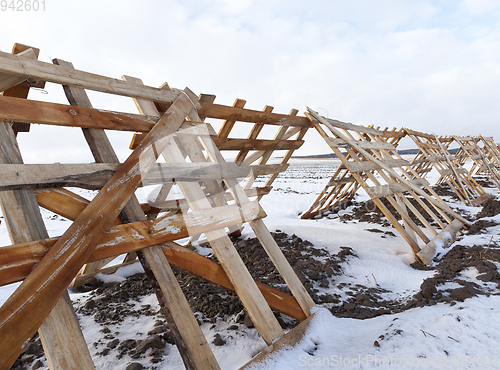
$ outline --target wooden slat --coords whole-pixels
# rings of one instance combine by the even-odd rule
[[[305,117],[299,116],[292,116],[281,114],[245,109],[236,107],[232,107],[210,103],[200,102],[202,107],[199,111],[200,116],[204,116],[210,118],[224,119],[226,120],[259,123],[275,125],[286,126],[311,127],[309,120]]]
[[[324,120],[334,127],[343,129],[348,130],[352,130],[358,132],[375,135],[379,135],[383,137],[389,137],[400,138],[406,135],[403,131],[392,131],[376,130],[378,129],[363,126],[355,125],[351,123],[348,123],[337,120],[332,119],[323,117]],[[344,140],[347,141],[349,140]]]
[[[137,253],[139,258],[143,264],[148,261],[146,267],[151,266],[146,271],[151,278],[155,278],[158,282],[157,293],[169,326],[174,334],[179,351],[187,368],[205,368],[215,369],[219,368],[216,360],[190,308],[186,298],[184,296],[178,284],[175,284],[175,277],[169,266],[167,259],[161,253],[161,249],[157,246]],[[141,114],[155,114],[159,112],[151,101],[140,99],[133,99]],[[123,79],[135,85],[142,86],[142,80],[128,76],[122,76]],[[193,121],[199,119],[196,109],[192,109],[188,114],[189,119]],[[191,101],[196,101],[194,94],[188,92],[187,98]],[[129,254],[124,261],[126,262],[136,257]],[[161,193],[168,193],[168,189],[162,188]],[[173,302],[170,296],[178,298]],[[172,106],[168,106],[167,112],[172,109]],[[162,261],[162,265],[158,266],[158,261]],[[168,89],[168,85],[164,85],[163,88]],[[143,107],[147,107],[147,111],[143,110]]]
[[[233,127],[235,123],[235,120],[230,120],[226,119],[221,128],[218,134],[218,137],[223,138],[227,138]],[[246,101],[242,99],[236,99],[233,105],[233,107],[238,108],[243,108],[246,103]],[[201,105],[208,105],[209,101],[208,103],[205,98]],[[206,117],[203,112],[199,112],[201,116]],[[213,104],[214,99],[212,99],[210,103]]]
[[[123,131],[148,132],[158,120],[159,117],[153,117],[94,109],[85,107],[35,101],[4,96],[0,96],[0,119],[11,122],[34,123],[61,126],[90,128],[116,130]]]
[[[316,305],[309,295],[286,259],[265,225],[261,219],[250,222],[250,225],[278,271],[286,283],[307,317],[311,314],[311,309]],[[223,179],[226,185],[232,194],[234,199],[241,204],[245,204],[249,201],[244,191],[236,180],[228,179]],[[200,140],[203,144],[205,150],[212,161],[221,162],[225,161],[217,147],[211,144],[207,138],[201,138]]]
[[[114,174],[120,165],[108,163],[95,163],[93,164],[28,164],[18,165],[12,164],[0,165],[0,172],[3,176],[0,180],[0,190],[31,189],[66,187],[77,187],[96,190],[101,188]],[[180,181],[198,181],[220,179],[220,177],[235,178],[247,177],[253,174],[267,174],[286,169],[286,166],[272,166],[266,167],[238,165],[234,163],[216,164],[207,163],[198,166],[191,164],[176,165],[156,164],[141,182],[143,186],[160,183]]]
[[[353,162],[355,161],[346,163],[346,165],[352,173],[368,171],[377,170],[375,169],[381,168],[377,164],[369,161],[361,161]],[[381,162],[386,166],[391,168],[405,166],[410,166],[410,162],[406,160],[402,159],[394,159],[390,160],[382,160]]]
[[[395,146],[387,142],[375,142],[357,141],[351,140],[345,141],[341,139],[337,138],[331,138],[329,137],[325,139],[332,147],[336,147],[347,148],[351,146],[350,142],[353,141],[362,148],[370,150],[395,150]]]
[[[152,148],[153,143],[157,147],[167,144],[161,139],[166,135],[176,131],[192,108],[190,100],[183,94],[174,102],[175,108],[166,112],[148,135],[150,139],[144,141],[131,155],[108,183],[85,209],[45,257],[9,298],[0,309],[0,368],[6,368],[12,365],[21,352],[24,344],[33,334],[47,316],[72,280],[86,261],[101,238],[114,221],[131,196],[141,178],[141,170],[149,169],[156,159],[156,153]],[[137,165],[140,160],[141,168]],[[24,320],[29,316],[30,320]]]
[[[0,179],[0,190],[30,189],[53,188],[68,186],[71,187],[79,187],[87,189],[100,189],[112,176],[120,165],[108,164],[8,164],[1,164],[0,169],[2,176]]]
[[[168,91],[157,88],[146,86],[134,86],[122,80],[99,75],[78,70],[68,67],[59,66],[39,61],[22,58],[23,64],[16,56],[0,51],[0,72],[25,78],[29,76],[49,82],[107,93],[137,98],[150,99],[154,101],[166,103],[171,103],[181,94],[180,90],[172,90]]]
[[[207,239],[210,243],[214,252],[236,290],[254,324],[266,342],[271,343],[284,334],[281,328],[262,295],[258,289],[241,259],[237,253],[231,241],[223,229],[205,233]],[[202,211],[212,207],[198,183],[178,183],[190,206],[193,210]],[[165,150],[165,156],[172,163],[184,163],[184,157],[179,149],[173,142]]]
[[[0,73],[0,91],[8,90],[28,79],[28,75],[23,76],[15,75],[8,73]],[[32,48],[29,48],[17,54],[16,56],[20,64],[20,60],[37,59],[38,56]]]
[[[219,149],[220,150],[261,150],[263,151],[271,149],[276,150],[294,150],[300,148],[304,142],[303,140],[274,140],[252,139],[219,138],[212,139]]]
[[[29,79],[7,90],[3,91],[1,95],[6,96],[19,98],[26,99],[29,93],[30,87],[43,88],[45,87],[45,81],[36,81],[32,79]],[[24,52],[28,50],[28,49],[32,49],[35,54],[35,56],[38,60],[40,49],[21,44],[16,43],[13,47],[12,54],[19,54]],[[18,132],[29,132],[30,128],[30,124],[24,123],[13,123],[12,127],[16,137]]]
[[[184,215],[180,214],[165,216],[155,220],[147,220],[114,226],[105,234],[89,257],[87,262],[93,262],[144,249],[156,245],[188,237],[193,232],[199,233],[231,226],[240,223],[250,221],[267,216],[264,212],[256,201],[242,208],[235,205],[224,206],[217,210],[208,210],[201,212],[191,212]],[[0,248],[0,285],[4,285],[19,281],[25,278],[33,268],[46,254],[59,238],[49,238],[47,235],[44,239]]]
[[[410,190],[410,188],[407,184],[403,183],[392,183],[390,184],[371,187],[365,189],[371,198],[376,198],[385,197],[392,194],[401,193]],[[429,185],[429,182],[425,179],[416,179],[410,181],[411,184],[418,187],[424,187]]]
[[[59,299],[55,300],[53,309],[48,311],[45,315],[32,330],[31,335],[21,340],[15,348],[14,343],[7,342],[0,346],[0,364],[0,368],[8,369],[12,365],[37,329],[38,329],[48,362],[54,368],[77,370],[82,368],[95,369],[68,295],[64,287]],[[0,192],[2,211],[12,242],[17,243],[27,242],[48,237],[33,191],[25,190]],[[9,123],[0,122],[0,163],[22,163],[22,159],[12,130]],[[31,311],[28,316],[20,317],[21,321],[30,321]],[[17,327],[7,334],[11,336],[17,334]]]

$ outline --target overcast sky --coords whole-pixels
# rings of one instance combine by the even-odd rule
[[[275,107],[275,112],[287,113],[294,107],[302,113],[307,105],[329,117],[358,124],[410,128],[442,135],[455,134],[489,135],[500,141],[499,119],[500,115],[500,0],[431,1],[405,0],[324,1],[266,0],[172,1],[77,1],[45,0],[45,11],[15,12],[11,10],[0,12],[0,50],[9,52],[16,41],[41,48],[40,59],[48,63],[52,57],[72,61],[76,68],[117,78],[124,74],[142,78],[147,85],[158,86],[165,82],[176,88],[188,87],[196,93],[210,93],[217,96],[216,102],[231,105],[237,97],[247,100],[247,107],[260,110],[267,104]],[[33,128],[34,135],[21,133],[21,144],[33,150],[24,156],[26,162],[49,162],[58,160],[34,150],[38,145],[66,150],[65,161],[91,160],[84,142],[80,145],[68,131]],[[130,99],[105,99],[99,94],[92,94],[91,99],[95,107],[135,111]],[[317,133],[310,131],[301,153],[330,152]],[[61,89],[48,86],[48,96],[34,90],[30,99],[65,102]]]

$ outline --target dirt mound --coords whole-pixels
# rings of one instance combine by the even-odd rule
[[[485,202],[483,206],[483,209],[477,214],[476,219],[478,219],[486,217],[491,217],[495,216],[500,213],[500,201],[496,200],[493,198]]]

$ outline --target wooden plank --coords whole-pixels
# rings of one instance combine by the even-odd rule
[[[205,233],[207,239],[210,243],[218,260],[224,268],[228,277],[235,288],[238,295],[241,299],[249,315],[265,341],[269,344],[284,334],[280,326],[250,275],[243,262],[237,253],[231,241],[223,229]],[[209,209],[212,207],[198,183],[178,183],[190,206],[194,210],[201,211]],[[173,163],[180,163],[184,162],[184,157],[173,141],[165,150],[166,158]]]
[[[267,216],[256,200],[255,201],[240,208],[236,204],[221,207],[217,210],[212,209],[201,212],[191,212],[185,215],[179,214],[161,217],[155,220],[146,220],[114,226],[105,234],[88,258],[88,263],[110,258],[114,258],[122,254],[138,251],[156,245],[188,237],[193,232],[200,233],[262,218]],[[47,235],[44,239],[7,246],[0,248],[0,286],[20,281],[25,278],[36,265],[59,239],[58,237],[50,238]]]
[[[32,189],[53,188],[68,186],[96,190],[101,188],[112,176],[120,165],[95,163],[96,164],[0,164],[0,173],[2,173],[0,180],[0,190]]]
[[[24,76],[14,75],[10,73],[0,73],[0,91],[4,91],[8,90],[22,82],[27,80],[29,76],[27,75]],[[16,56],[21,64],[21,60],[37,59],[37,55],[31,47],[21,52],[16,55]]]
[[[457,219],[455,219],[447,226],[425,246],[421,251],[417,253],[418,257],[427,265],[431,263],[436,253],[437,244],[438,245],[447,247],[454,239],[456,235],[463,227],[464,223]]]
[[[425,138],[430,140],[434,140],[434,136],[433,135],[421,132],[407,128],[403,128],[403,129],[407,134]]]
[[[176,339],[176,343],[186,368],[205,368],[215,369],[219,368],[216,360],[190,308],[188,303],[175,279],[170,267],[159,246],[156,246],[137,253],[138,256],[148,275],[152,280],[163,312],[167,319],[168,324]],[[152,102],[141,99],[133,99],[139,109],[143,104],[150,107],[151,113],[157,113],[156,107]],[[200,120],[195,107],[188,112],[188,119],[193,120]],[[126,76],[121,77],[135,85],[142,86],[142,80]],[[186,96],[191,102],[196,101],[196,96],[188,90]],[[129,254],[124,261],[130,260],[134,257]],[[166,111],[173,109],[171,104]],[[141,114],[149,113],[140,110]],[[163,88],[168,89],[164,84]],[[172,301],[173,297],[177,299]]]
[[[372,171],[381,168],[377,164],[369,161],[358,161],[354,162],[349,162],[345,164],[349,171],[353,173],[368,171]],[[406,160],[402,159],[393,159],[389,160],[382,160],[381,162],[386,166],[391,168],[405,166],[410,166],[410,162]]]
[[[62,104],[51,103],[1,96],[0,99],[0,119],[11,122],[34,123],[61,126],[89,128],[104,129],[123,131],[148,132],[158,120],[159,117],[143,116],[139,115],[101,110],[78,106],[70,106]]]
[[[233,127],[236,121],[232,120],[227,120],[227,118],[221,127],[221,128],[217,136],[221,138],[227,138]],[[233,102],[233,107],[238,108],[243,108],[246,103],[246,101],[242,99],[236,99],[234,103]],[[199,112],[200,116],[201,117],[205,117],[203,112]],[[204,99],[205,100],[202,104],[202,107],[204,103],[206,106],[208,102]],[[214,99],[209,103],[213,103]]]
[[[214,142],[220,150],[261,150],[263,151],[271,149],[276,150],[295,150],[301,147],[304,142],[303,140],[275,140],[253,139],[246,139],[224,138],[214,138],[213,140]]]
[[[165,113],[148,135],[148,140],[144,141],[130,156],[107,184],[86,208],[13,294],[9,298],[0,309],[0,368],[7,368],[12,365],[21,352],[24,344],[34,333],[48,315],[71,281],[86,261],[99,241],[112,224],[131,196],[141,178],[141,172],[149,169],[158,156],[152,145],[159,149],[167,143],[163,137],[176,131],[192,108],[191,102],[186,95],[180,94],[169,111]],[[29,316],[30,320],[24,320]]]
[[[276,242],[265,225],[262,220],[254,220],[249,223],[269,257],[284,280],[287,284],[290,290],[307,316],[311,314],[310,310],[316,305],[307,292],[281,251]],[[232,179],[223,179],[226,185],[236,201],[242,204],[249,202],[248,198],[238,182]],[[204,148],[211,160],[216,162],[223,163],[224,159],[219,150],[206,138],[200,138]]]
[[[273,358],[273,354],[274,355],[281,351],[286,351],[300,343],[308,329],[312,323],[315,319],[315,315],[312,315],[298,325],[284,336],[274,343],[262,351],[240,369],[241,370],[247,369],[247,370],[259,368],[261,365],[265,365],[268,360]]]
[[[305,141],[301,140],[275,140],[253,139],[225,138],[218,138],[214,137],[213,140],[220,150],[255,150],[264,151],[272,149],[273,150],[295,150],[301,147]],[[144,136],[142,135],[134,135],[134,137],[130,149],[134,149],[140,142]]]
[[[199,111],[199,115],[209,118],[225,119],[226,120],[258,123],[285,126],[312,127],[311,124],[307,118],[302,116],[289,116],[289,115],[245,109],[236,107],[232,107],[210,103],[204,102],[200,102],[202,107]]]
[[[400,138],[406,135],[403,131],[390,131],[378,130],[374,128],[367,127],[344,122],[337,120],[332,119],[323,117],[324,120],[334,127],[343,129],[348,130],[352,130],[358,132],[386,137]],[[347,141],[349,140],[344,140]]]
[[[204,280],[220,286],[234,293],[235,289],[230,281],[221,265],[188,249],[171,242],[163,245],[163,250],[169,261],[171,263],[179,268]],[[272,309],[296,319],[302,321],[307,318],[294,297],[261,283],[256,281],[257,286]]]
[[[31,335],[23,339],[15,351],[9,342],[0,346],[0,352],[7,352],[9,357],[5,360],[0,359],[0,368],[10,368],[28,342],[34,332],[38,329],[49,365],[53,368],[77,370],[82,368],[95,369],[67,292],[64,289],[61,293],[61,298],[57,300],[55,306],[33,327]],[[24,190],[0,192],[0,200],[3,215],[13,243],[22,243],[49,237],[32,190]],[[0,163],[22,163],[21,154],[17,145],[14,134],[9,123],[0,122]],[[17,327],[7,334],[11,336],[17,334]],[[28,316],[20,317],[23,322],[28,317],[32,317],[30,312]],[[8,356],[3,354],[0,357]]]
[[[3,176],[0,180],[0,190],[31,189],[36,189],[66,187],[78,187],[87,189],[98,190],[112,177],[120,165],[109,163],[102,163],[84,164],[78,163],[76,164],[0,164],[0,172]],[[280,165],[262,166],[240,166],[234,163],[215,164],[205,163],[198,165],[191,164],[173,165],[157,163],[144,178],[141,183],[143,186],[168,182],[183,181],[199,181],[220,179],[221,176],[229,178],[242,178],[252,175],[263,175],[285,170],[287,166]]]
[[[0,72],[25,78],[29,76],[49,82],[107,93],[137,98],[149,99],[158,102],[167,103],[171,103],[181,94],[181,90],[173,89],[168,91],[157,88],[146,86],[135,86],[130,84],[125,81],[82,71],[73,68],[55,65],[39,61],[22,58],[22,64],[17,56],[0,51]],[[200,108],[196,102],[197,108]]]
[[[369,150],[395,150],[395,146],[390,143],[386,142],[375,142],[359,141],[351,140],[345,141],[339,138],[335,138],[327,137],[326,140],[331,146],[336,147],[347,148],[351,147],[351,141],[355,142],[359,147]]]
[[[383,185],[369,187],[365,189],[371,198],[376,198],[385,197],[392,194],[401,193],[409,190],[411,188],[407,184],[403,183],[394,183]],[[428,186],[429,182],[425,179],[417,179],[409,181],[413,186],[423,187]]]

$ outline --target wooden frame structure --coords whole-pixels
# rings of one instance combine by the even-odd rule
[[[488,155],[488,150],[483,150],[477,143],[482,139],[479,137],[452,135],[453,138],[459,146],[459,150],[456,155],[459,162],[464,165],[467,159],[471,159],[473,163],[469,171],[470,176],[474,176],[484,174],[493,182],[498,189],[500,189],[500,167],[495,161],[494,151],[491,151],[491,156]]]
[[[276,175],[287,164],[285,159],[279,167],[265,167],[273,150],[296,150],[309,125],[307,118],[271,113],[214,105],[212,96],[197,98],[189,89],[153,88],[132,77],[117,80],[74,69],[71,63],[55,59],[53,65],[36,61],[36,49],[16,45],[14,51],[24,53],[19,56],[0,52],[0,118],[0,161],[4,170],[17,175],[0,182],[0,201],[13,245],[0,248],[0,285],[22,280],[19,287],[0,308],[0,368],[10,368],[38,327],[50,368],[93,369],[93,363],[66,291],[69,285],[85,264],[91,276],[110,258],[127,253],[126,263],[133,261],[137,255],[152,284],[186,367],[192,369],[219,368],[217,363],[170,268],[171,263],[206,280],[236,292],[264,340],[270,345],[284,334],[271,310],[276,309],[302,320],[308,318],[314,303],[279,249],[262,220],[265,215],[258,202],[263,193],[249,185],[241,186],[237,179],[252,173]],[[38,166],[36,174],[30,173],[30,165],[24,165],[16,141],[16,132],[27,132],[31,123],[81,127],[97,163],[78,166],[56,165]],[[293,297],[254,281],[236,251],[226,232],[245,222],[250,224],[292,293]],[[238,144],[241,151],[237,163],[226,163],[219,149],[237,146],[235,140],[219,140],[209,123],[202,122],[205,117],[256,122],[250,138]],[[93,109],[84,89],[99,91],[133,98],[141,113],[136,115]],[[38,102],[26,100],[32,80],[38,85],[46,81],[62,85],[71,105]],[[124,163],[120,164],[104,130],[127,130],[142,133],[133,144],[134,150]],[[39,205],[74,221],[61,237],[49,239],[39,212]],[[218,259],[219,265],[173,242],[200,233],[205,234]],[[133,194],[139,185],[163,184],[154,205],[141,205]],[[95,198],[88,201],[61,186],[78,186],[101,189]],[[278,125],[281,136],[269,141],[256,138],[264,124]],[[174,181],[186,196],[183,200],[165,201]],[[260,161],[255,170],[243,162],[250,150],[256,150],[261,155],[251,154]],[[14,92],[25,82],[22,93]],[[156,162],[162,154],[166,163]],[[296,135],[298,139],[286,141]]]
[[[438,137],[433,134],[429,134],[420,132],[406,128],[403,128],[407,135],[412,139],[419,149],[419,151],[411,163],[413,170],[417,173],[420,178],[425,178],[428,173],[434,168],[439,172],[440,176],[436,184],[446,183],[464,204],[472,206],[477,206],[491,198],[473,178],[469,174],[467,170],[462,167],[457,159],[447,151],[453,139],[449,137]]]
[[[377,206],[408,243],[419,260],[427,264],[431,262],[436,250],[436,245],[445,245],[451,241],[467,221],[448,207],[429,186],[428,182],[420,177],[412,168],[410,163],[402,158],[396,151],[396,145],[405,132],[356,125],[326,118],[308,108],[306,115],[343,164],[336,173],[336,177],[327,184],[329,191],[324,191],[308,211],[303,214],[301,218],[309,218],[323,210],[329,209],[353,196],[353,190],[360,186],[367,192]],[[422,247],[417,237],[424,243]],[[424,229],[417,224],[423,225]]]
[[[481,135],[480,134],[479,138],[483,145],[483,153],[490,163],[494,163],[495,167],[500,168],[500,149],[498,145],[493,139],[492,137],[489,137]]]

